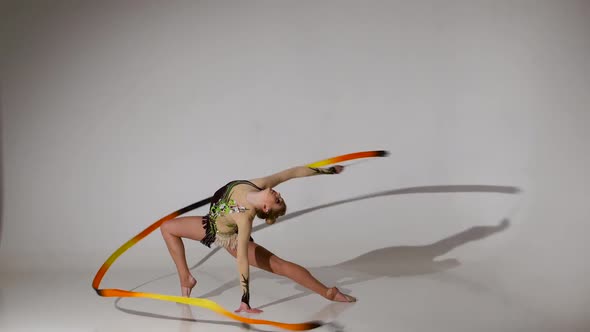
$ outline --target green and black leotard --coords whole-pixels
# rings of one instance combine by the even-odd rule
[[[248,180],[236,180],[228,183],[216,191],[213,196],[208,214],[203,217],[202,223],[207,235],[199,242],[209,247],[214,243],[220,246],[230,249],[236,249],[237,245],[237,235],[238,231],[236,226],[232,232],[218,232],[216,221],[218,217],[231,213],[238,213],[246,211],[246,208],[238,205],[230,196],[232,190],[236,185],[245,184],[252,186],[259,190],[264,190]],[[250,241],[254,241],[251,237]]]

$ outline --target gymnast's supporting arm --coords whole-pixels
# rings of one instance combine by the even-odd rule
[[[238,226],[238,241],[236,257],[240,283],[242,290],[242,295],[240,307],[234,312],[239,312],[244,311],[250,313],[259,313],[263,310],[251,308],[249,302],[250,298],[249,279],[250,278],[249,273],[248,245],[251,234],[252,224],[252,220],[245,214],[241,214],[236,217],[236,222]]]
[[[251,180],[253,183],[262,188],[272,188],[282,183],[291,179],[311,176],[323,174],[338,174],[342,172],[345,166],[337,165],[327,168],[314,168],[306,166],[296,166],[268,176]]]

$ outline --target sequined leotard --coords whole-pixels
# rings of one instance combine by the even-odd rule
[[[246,211],[246,208],[238,205],[234,200],[230,198],[230,193],[235,186],[241,184],[247,184],[252,186],[259,190],[263,190],[251,182],[246,180],[238,180],[230,182],[215,192],[213,196],[208,214],[203,217],[202,223],[207,235],[200,241],[200,242],[210,248],[212,243],[226,248],[235,250],[237,247],[237,238],[238,230],[235,224],[233,231],[227,232],[222,232],[218,231],[216,221],[218,217],[231,213],[238,213]],[[251,237],[250,241],[254,241]]]

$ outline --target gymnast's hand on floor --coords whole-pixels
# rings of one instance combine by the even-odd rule
[[[242,301],[240,307],[234,312],[238,313],[243,311],[249,313],[259,313],[263,312],[263,310],[252,308],[247,304],[243,302]]]

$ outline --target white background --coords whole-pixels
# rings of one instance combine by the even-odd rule
[[[475,226],[493,226],[508,218],[510,226],[495,235],[463,243],[439,259],[456,258],[458,265],[446,272],[483,286],[469,299],[477,304],[479,295],[503,293],[503,304],[494,303],[490,312],[508,304],[527,309],[531,316],[513,318],[512,329],[538,330],[539,326],[582,331],[589,327],[590,288],[587,233],[589,217],[590,61],[590,3],[586,1],[181,1],[53,1],[7,1],[1,7],[2,204],[0,266],[4,279],[4,317],[16,317],[10,294],[20,276],[80,273],[88,285],[95,271],[117,247],[160,217],[208,196],[231,179],[259,177],[289,167],[351,152],[378,149],[390,150],[391,157],[354,164],[342,174],[294,180],[277,188],[287,201],[289,214],[335,202],[343,203],[299,215],[253,233],[255,240],[277,254],[305,266],[331,266],[383,248],[396,248],[388,261],[393,266],[416,265],[416,250],[405,257],[402,248],[431,244]],[[174,271],[173,264],[158,231],[125,254],[115,265],[113,272],[128,270]],[[363,285],[391,291],[384,303],[397,303],[399,275],[413,278],[436,271],[384,274],[385,281],[365,281]],[[458,293],[473,292],[468,288],[442,290],[433,286],[432,292],[463,309],[475,304],[453,302]],[[198,243],[185,243],[190,266],[211,251]],[[207,262],[211,268],[235,270],[228,254],[220,252]],[[479,330],[488,325],[492,331],[505,316],[492,314],[485,319],[470,313]],[[410,313],[404,323],[407,331],[430,330]],[[434,320],[432,324],[443,330],[471,330],[475,327]],[[416,299],[426,290],[421,286],[403,286],[404,296]],[[0,327],[17,327],[22,321],[14,319]],[[368,313],[359,320],[376,321]],[[396,189],[395,195],[378,195]],[[205,208],[189,214],[204,214]],[[90,301],[106,301],[95,296]]]

